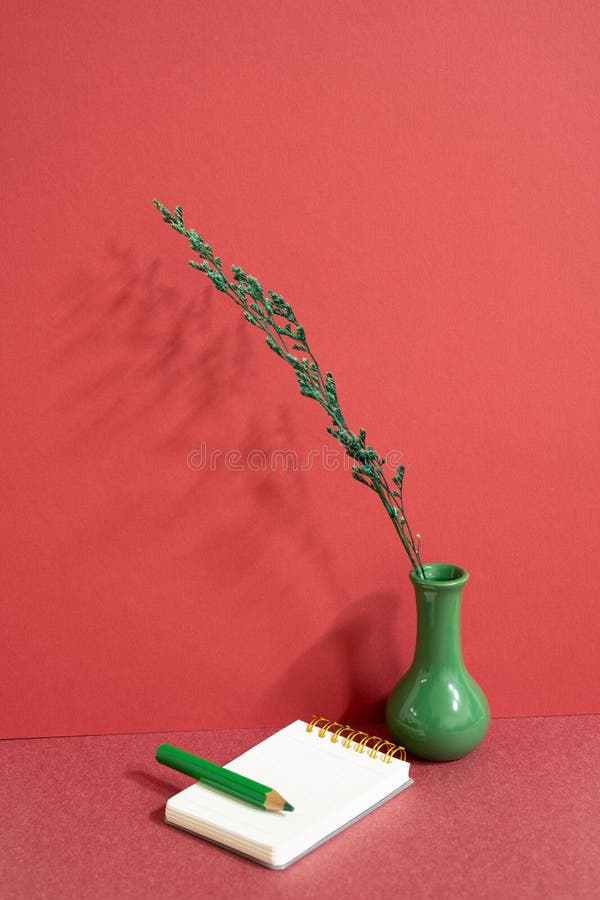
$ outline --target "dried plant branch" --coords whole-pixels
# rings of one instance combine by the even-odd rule
[[[299,323],[292,308],[281,295],[269,290],[265,293],[259,281],[236,265],[232,266],[232,281],[224,273],[220,258],[215,256],[212,247],[193,229],[188,229],[184,223],[182,207],[178,206],[173,213],[155,199],[155,205],[165,221],[186,238],[199,260],[190,260],[190,265],[208,276],[217,290],[226,294],[242,310],[247,321],[264,332],[266,342],[270,349],[293,368],[302,395],[311,398],[321,405],[332,421],[327,430],[344,448],[346,452],[356,463],[352,468],[353,477],[373,490],[380,497],[416,573],[424,579],[426,575],[420,556],[420,534],[414,538],[405,514],[403,494],[405,467],[401,464],[392,478],[393,488],[388,482],[383,467],[386,462],[366,441],[366,431],[361,429],[355,434],[348,426],[341,410],[333,375],[328,370],[324,375],[309,345],[304,328]]]

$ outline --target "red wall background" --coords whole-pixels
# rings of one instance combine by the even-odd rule
[[[319,408],[298,396],[294,378],[225,299],[188,268],[186,243],[161,223],[150,199],[183,204],[188,219],[229,263],[238,263],[291,301],[323,366],[334,371],[347,418],[382,452],[398,451],[405,465],[409,521],[423,535],[423,557],[463,564],[471,573],[463,610],[464,655],[487,694],[495,716],[600,712],[595,577],[598,541],[598,391],[600,11],[596,3],[351,2],[67,3],[19,5],[4,17],[2,307],[4,408],[2,506],[4,565],[1,735],[18,736],[267,725],[318,712],[365,721],[381,719],[383,698],[410,661],[415,623],[407,560],[378,501],[349,477]],[[302,471],[262,470],[259,454],[295,449]],[[224,453],[238,449],[243,471],[224,465]],[[202,448],[222,455],[200,469]]]

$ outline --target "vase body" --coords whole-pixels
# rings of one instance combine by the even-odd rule
[[[413,570],[409,576],[414,586],[417,611],[417,635],[413,663],[391,693],[386,706],[386,722],[394,738],[412,754],[423,759],[441,761],[457,759],[467,754],[481,742],[489,727],[489,707],[484,693],[465,668],[462,652],[460,621],[463,588],[469,576],[465,569],[452,565],[436,563],[424,566],[427,578],[419,578]]]

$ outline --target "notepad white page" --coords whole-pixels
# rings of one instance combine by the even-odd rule
[[[333,744],[329,733],[320,739],[317,728],[307,733],[307,723],[297,720],[229,763],[225,767],[276,789],[294,808],[294,812],[273,812],[250,806],[200,783],[193,785],[168,800],[165,817],[168,822],[191,831],[273,867],[286,865],[390,796],[412,783],[409,776],[409,764],[396,758],[387,763],[369,756],[367,751],[358,754],[353,747],[345,748],[340,740]]]

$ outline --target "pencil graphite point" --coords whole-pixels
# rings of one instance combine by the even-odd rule
[[[283,807],[283,810],[286,811],[294,811],[294,807],[286,801]]]

